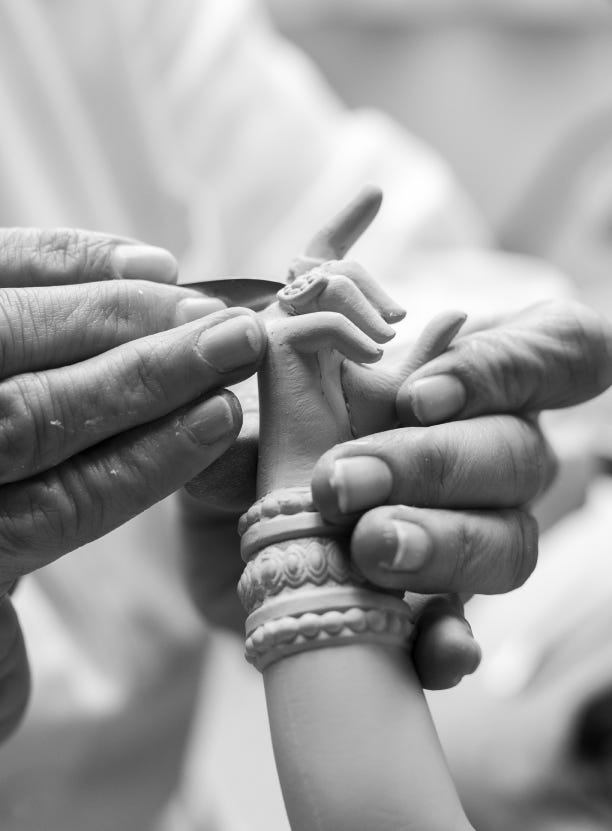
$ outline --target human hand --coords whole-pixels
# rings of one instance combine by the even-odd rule
[[[524,398],[518,406],[512,394],[491,396],[486,383],[475,399],[474,413],[499,413],[503,415],[429,430],[387,430],[400,424],[418,424],[410,402],[411,382],[427,375],[463,323],[461,316],[451,315],[432,322],[415,347],[391,369],[381,370],[345,363],[342,388],[349,407],[353,435],[370,437],[338,446],[323,457],[315,471],[313,489],[320,508],[330,521],[355,523],[361,511],[393,500],[410,502],[396,521],[387,508],[368,513],[358,524],[353,536],[353,557],[370,579],[384,587],[414,588],[410,603],[420,612],[414,654],[424,686],[449,687],[477,666],[481,654],[461,613],[458,592],[506,591],[523,581],[534,567],[537,553],[536,523],[521,506],[545,487],[554,475],[554,458],[534,419],[502,414],[523,410]],[[249,433],[189,487],[201,504],[191,501],[186,526],[187,547],[197,556],[188,557],[191,583],[200,606],[226,625],[241,619],[233,589],[240,562],[228,555],[236,516],[253,503],[257,452],[257,412],[252,405]],[[283,302],[299,314],[325,311],[340,314],[380,343],[393,334],[388,323],[401,317],[396,306],[358,265],[339,260],[318,266],[315,258],[310,272],[290,285]],[[516,333],[493,330],[494,322],[484,329],[492,344],[473,358],[473,375],[494,373],[508,346],[507,361],[517,360],[514,374],[506,374],[520,392],[524,365],[536,372],[531,340],[540,336],[539,357],[545,368],[551,358],[556,371],[549,376],[552,397],[543,399],[546,406],[553,406],[556,394],[560,406],[586,398],[607,386],[606,378],[574,385],[565,395],[562,351],[575,349],[569,380],[590,356],[581,350],[580,320],[570,321],[567,344],[563,324],[541,334],[538,314],[527,312],[517,318],[518,341],[511,343]],[[437,565],[437,574],[415,568],[395,573],[368,561],[382,543],[389,556],[398,529],[413,529],[412,544],[430,549],[429,528],[406,523],[408,511],[433,525],[436,563],[447,548],[452,554]],[[331,485],[336,461],[347,455],[365,456],[363,471],[353,478],[365,486],[345,516]],[[326,254],[344,254],[346,237],[367,218],[367,204],[362,202],[360,223],[348,211],[318,235]],[[208,546],[208,562],[202,561],[197,541],[212,515],[217,545]],[[205,574],[213,559],[215,564],[208,574],[222,575],[223,592],[214,592]],[[402,462],[408,452],[415,454],[415,467],[405,472]],[[585,346],[597,347],[596,332],[588,330]],[[428,421],[421,411],[426,425],[444,419],[435,410]],[[597,367],[607,366],[595,347]],[[488,542],[493,542],[492,558],[486,556]],[[471,341],[459,338],[463,352]],[[544,389],[532,378],[532,383],[541,395]],[[452,361],[461,353],[451,348]]]
[[[612,380],[612,327],[592,311],[572,302],[538,305],[455,339],[449,349],[409,375],[398,391],[397,409],[401,422],[410,426],[339,445],[320,459],[313,476],[313,495],[322,514],[332,522],[352,522],[362,514],[352,535],[352,555],[357,565],[372,582],[421,594],[410,598],[422,608],[414,656],[423,684],[429,688],[449,687],[477,666],[480,655],[456,598],[461,594],[506,592],[521,584],[535,567],[537,552],[537,526],[525,506],[545,488],[554,474],[554,458],[534,419],[536,410],[580,403],[606,389]],[[427,595],[443,595],[427,603]],[[461,420],[437,424],[453,417]]]
[[[246,310],[219,310],[220,304],[173,285],[177,264],[168,252],[89,232],[0,229],[0,302],[3,311],[0,336],[0,597],[21,577],[114,528],[172,492],[222,454],[236,438],[242,422],[236,397],[220,388],[244,378],[254,371],[265,347],[265,335],[256,317]],[[7,595],[0,608],[0,734],[6,735],[15,725],[27,697],[27,666],[21,635]]]

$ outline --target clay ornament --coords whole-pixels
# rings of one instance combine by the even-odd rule
[[[348,526],[326,523],[313,505],[310,488],[312,471],[321,454],[337,443],[398,426],[394,400],[400,382],[421,364],[447,348],[466,316],[453,312],[433,320],[401,366],[383,372],[371,369],[382,353],[380,346],[395,334],[391,326],[405,314],[359,266],[339,259],[371,222],[380,205],[380,191],[370,188],[316,236],[304,255],[291,265],[289,283],[278,293],[277,301],[262,313],[270,344],[259,374],[260,432],[257,501],[240,520],[241,549],[246,565],[238,590],[246,612],[246,658],[263,673],[275,758],[292,831],[467,831],[471,829],[455,790],[409,652],[413,621],[411,610],[399,594],[374,587],[351,567],[348,552]]]

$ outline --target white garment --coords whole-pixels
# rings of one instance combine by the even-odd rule
[[[487,234],[442,161],[379,113],[347,113],[301,56],[274,37],[255,5],[245,0],[0,0],[0,225],[79,226],[131,236],[168,247],[182,257],[183,277],[242,272],[281,275],[310,233],[367,180],[384,186],[387,200],[376,224],[356,254],[392,288],[405,295],[403,271],[408,254],[424,248],[487,244]],[[0,749],[0,826],[3,831],[144,831],[152,826],[179,776],[182,745],[193,705],[205,635],[181,590],[172,554],[177,547],[169,502],[24,581],[16,596],[33,665],[34,693],[29,715],[18,734]]]

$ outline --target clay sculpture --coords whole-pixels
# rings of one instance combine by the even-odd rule
[[[259,372],[260,436],[257,501],[240,521],[241,549],[246,565],[238,590],[247,613],[246,656],[263,674],[275,757],[291,828],[298,831],[467,831],[471,828],[455,792],[409,652],[413,621],[410,608],[398,594],[373,587],[349,565],[347,526],[325,523],[313,504],[310,488],[312,470],[321,454],[337,443],[396,426],[395,395],[400,380],[429,358],[446,349],[465,318],[453,312],[432,321],[400,367],[382,372],[367,366],[382,354],[378,344],[392,337],[391,325],[404,314],[361,269],[338,259],[371,221],[380,204],[380,192],[370,188],[319,234],[291,268],[288,284],[278,293],[277,301],[262,313],[270,339],[267,355]]]

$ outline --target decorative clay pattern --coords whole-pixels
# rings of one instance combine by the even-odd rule
[[[339,645],[356,638],[361,642],[367,641],[385,644],[399,645],[408,641],[413,629],[413,625],[408,614],[403,615],[394,611],[353,607],[345,610],[331,610],[320,613],[307,612],[298,616],[287,616],[267,622],[257,628],[245,641],[245,658],[261,671],[275,661],[294,653],[309,649]]]
[[[238,585],[238,593],[244,607],[249,613],[260,606],[269,596],[276,595],[286,589],[296,590],[309,584],[321,586],[327,583],[342,584],[365,584],[364,578],[357,574],[348,561],[337,542],[327,539],[312,538],[291,541],[268,547],[247,563]]]

